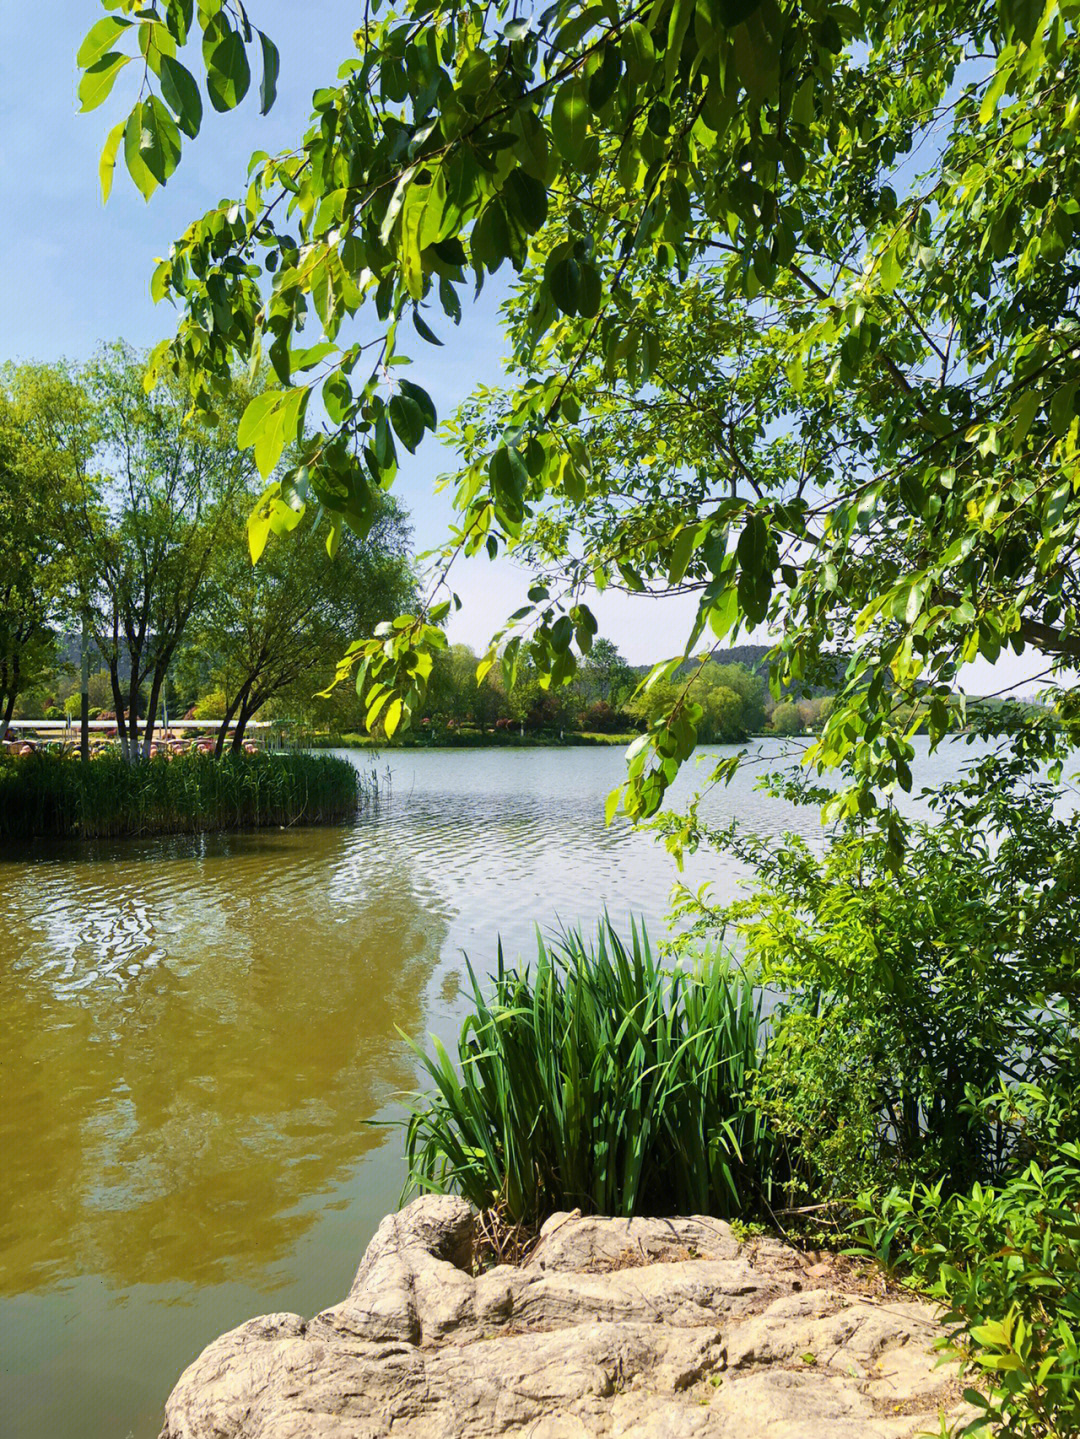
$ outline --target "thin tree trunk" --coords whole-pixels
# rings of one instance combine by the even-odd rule
[[[125,702],[119,681],[119,660],[111,658],[109,663],[110,679],[117,725],[117,735],[120,742],[122,756],[126,761],[129,757],[129,750],[127,728],[125,721]]]
[[[0,743],[5,739],[12,716],[16,698],[16,689],[14,685],[9,692],[5,703],[3,713],[0,717]]]
[[[131,763],[138,763],[140,759],[138,702],[141,649],[138,655],[131,653],[130,658],[131,667],[128,686],[128,705],[127,724],[129,740],[128,758]]]
[[[152,682],[142,747],[143,759],[149,759],[161,692],[166,674],[162,668],[155,672]]]
[[[246,698],[245,703],[241,708],[240,715],[235,728],[232,744],[233,753],[238,753],[242,751],[245,730],[247,725],[258,706],[256,703],[249,706]]]
[[[215,749],[215,757],[219,758],[222,756],[229,726],[238,708],[244,703],[250,684],[250,679],[237,693],[233,701],[227,709],[226,714],[219,728]]]
[[[83,762],[88,762],[90,757],[89,740],[89,696],[88,692],[89,672],[89,642],[85,614],[82,622],[81,645],[81,679],[80,702],[80,752]]]

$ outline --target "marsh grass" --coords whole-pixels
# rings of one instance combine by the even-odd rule
[[[300,824],[323,824],[351,818],[357,811],[363,783],[353,764],[341,758],[294,753],[264,753],[222,756],[194,753],[172,758],[159,757],[137,765],[127,764],[119,754],[103,754],[86,763],[75,758],[46,754],[0,759],[0,839],[21,839],[37,836],[111,837],[156,833],[179,833]]]
[[[591,945],[573,930],[549,945],[539,938],[535,964],[510,968],[500,952],[491,988],[485,990],[469,966],[472,1007],[458,1038],[456,1064],[436,1037],[429,1053],[414,1045],[433,1088],[416,1098],[405,1130],[410,1190],[457,1191],[482,1210],[497,1206],[512,1223],[525,1223],[572,1206],[608,1215],[705,1213],[746,1219],[767,1213],[784,1179],[783,1152],[747,1097],[751,1076],[761,1063],[764,1045],[760,999],[752,981],[719,952],[706,953],[691,970],[662,968],[643,929],[633,926],[629,945],[605,921]]]

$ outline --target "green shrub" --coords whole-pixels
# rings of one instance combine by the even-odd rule
[[[782,996],[755,1098],[798,1157],[809,1201],[850,1200],[862,1190],[942,1180],[946,1191],[969,1192],[974,1183],[1000,1183],[1018,1162],[1015,1132],[978,1099],[998,1092],[1003,1081],[1075,1085],[1080,1079],[1077,1055],[1076,956],[1080,951],[1080,859],[1077,817],[1056,812],[1057,790],[1039,780],[1015,784],[1004,774],[988,788],[984,774],[943,787],[936,798],[938,822],[913,824],[902,857],[890,852],[887,829],[855,822],[832,837],[820,855],[796,835],[777,840],[719,837],[756,873],[745,898],[721,911],[704,911],[691,894],[682,908],[698,910],[696,942],[722,926],[735,926],[755,972]]]
[[[219,689],[211,692],[199,698],[193,708],[193,718],[200,720],[223,720],[225,716],[227,707],[226,699],[223,691]]]
[[[862,1198],[864,1247],[886,1265],[916,1274],[945,1306],[943,1348],[960,1359],[976,1380],[966,1396],[983,1411],[984,1426],[991,1432],[1020,1439],[1060,1439],[1080,1433],[1080,1144],[1060,1136],[1075,1129],[1075,1112],[1056,1125],[1056,1135],[1039,1143],[1040,1156],[1020,1166],[998,1187],[973,1186],[968,1193],[943,1194],[941,1182]],[[1029,1139],[1031,1110],[1046,1112],[1056,1096],[1032,1085],[993,1100]]]
[[[433,1057],[418,1049],[434,1091],[417,1099],[405,1135],[412,1190],[457,1190],[480,1208],[501,1204],[513,1222],[535,1220],[556,1209],[575,1207],[606,1214],[706,1213],[743,1218],[762,1213],[784,1177],[782,1155],[765,1123],[747,1104],[748,1077],[762,1059],[760,1000],[751,979],[714,951],[689,970],[662,970],[643,931],[634,927],[628,948],[606,922],[591,947],[574,931],[549,946],[539,939],[536,965],[509,969],[500,950],[492,991],[484,992],[470,967],[473,1007],[460,1032],[456,1065],[436,1038]]]
[[[100,837],[136,834],[192,832],[274,825],[334,822],[356,814],[362,780],[354,766],[344,759],[291,752],[215,756],[194,752],[172,758],[163,756],[132,765],[113,751],[87,761],[46,753],[0,759],[0,839],[40,836]]]
[[[777,734],[788,737],[802,734],[804,729],[803,719],[797,704],[789,701],[777,705],[772,712],[771,721],[772,730]]]

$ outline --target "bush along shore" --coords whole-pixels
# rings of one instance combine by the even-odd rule
[[[520,733],[518,729],[506,730],[445,729],[431,730],[419,729],[400,732],[392,739],[353,732],[337,734],[302,734],[294,741],[308,748],[353,748],[371,750],[406,748],[506,748],[627,746],[640,736],[635,732],[602,733],[573,731],[559,732]]]
[[[215,756],[197,753],[130,764],[118,755],[101,755],[87,762],[62,756],[43,754],[0,760],[0,840],[38,837],[106,837],[332,823],[348,820],[357,813],[366,783],[347,759],[290,752]]]

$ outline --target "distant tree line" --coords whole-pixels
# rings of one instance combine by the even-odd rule
[[[88,708],[114,719],[121,752],[130,760],[146,758],[164,711],[175,717],[195,709],[221,722],[216,745],[220,753],[230,724],[236,748],[256,713],[301,705],[333,679],[336,659],[347,643],[413,602],[415,582],[408,553],[409,528],[402,510],[386,498],[363,540],[331,534],[317,507],[276,506],[266,523],[259,565],[252,566],[251,515],[262,486],[252,455],[236,443],[237,421],[259,386],[241,378],[222,390],[217,416],[193,415],[180,385],[164,381],[148,396],[144,387],[145,357],[117,343],[83,366],[29,364],[0,371],[0,740],[14,715],[56,717],[81,711],[82,681],[71,652],[84,635],[94,668],[86,688]],[[277,542],[272,532],[294,531],[288,544]]]

